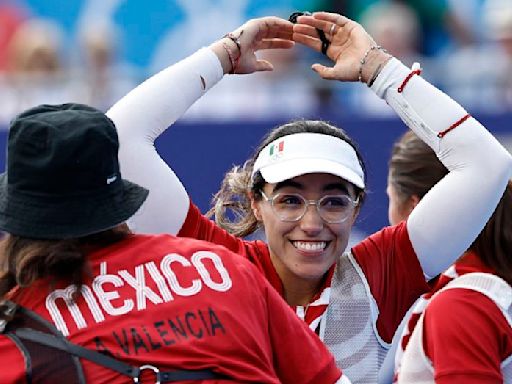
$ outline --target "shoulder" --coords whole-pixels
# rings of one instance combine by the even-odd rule
[[[442,291],[431,299],[424,313],[423,344],[425,353],[432,363],[437,380],[445,380],[440,382],[485,382],[502,382],[501,363],[512,355],[512,330],[506,318],[496,304],[486,296],[474,290],[463,288],[453,288]]]
[[[424,282],[423,272],[413,247],[409,238],[406,222],[404,221],[397,225],[386,227],[368,237],[352,248],[352,253],[355,259],[362,269],[367,278],[372,279],[382,280],[382,276],[388,276],[391,272],[393,281],[398,278],[403,276]]]
[[[506,320],[502,312],[495,302],[485,295],[473,289],[461,288],[446,289],[433,296],[428,305],[426,311],[426,317],[439,317],[439,321],[443,322],[452,321],[456,319],[460,319],[460,321],[464,321],[462,314],[468,314],[473,318],[477,318],[493,320],[500,317]]]
[[[472,289],[460,288],[454,288],[442,291],[431,299],[425,311],[424,325],[427,348],[431,350],[436,341],[444,345],[448,344],[463,346],[473,351],[486,350],[488,354],[507,356],[512,353],[512,329],[507,319],[495,302],[485,295]]]
[[[212,243],[211,241],[185,237],[178,237],[166,234],[152,236],[152,241],[165,244],[170,248],[175,250],[178,253],[185,255],[190,255],[199,252],[212,252],[227,258],[235,257],[237,260],[242,259],[239,254],[229,249],[224,244]],[[258,246],[253,248],[259,248]]]
[[[133,256],[133,260],[141,261],[146,259],[151,260],[159,259],[166,255],[178,255],[187,259],[201,259],[206,257],[211,259],[216,257],[225,265],[235,264],[240,266],[245,265],[250,263],[238,254],[232,251],[221,244],[216,244],[209,241],[186,237],[179,237],[168,234],[149,235],[143,234],[134,234],[121,242],[113,246],[107,253],[109,258],[115,254],[123,258]],[[103,259],[106,253],[102,252]]]
[[[385,227],[379,231],[369,236],[352,248],[353,253],[358,256],[357,258],[379,254],[383,254],[394,249],[401,249],[410,252],[414,252],[409,236],[406,223],[405,221],[393,226]]]

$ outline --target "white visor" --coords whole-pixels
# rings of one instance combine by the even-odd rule
[[[271,183],[276,183],[302,175],[312,173],[326,173],[336,175],[362,189],[365,187],[363,171],[353,147],[345,141],[337,137],[325,134],[313,133],[298,133],[281,137],[263,148],[256,160],[253,168],[252,177],[259,171],[266,182]]]

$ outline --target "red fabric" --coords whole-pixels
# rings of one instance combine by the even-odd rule
[[[18,384],[22,384],[26,383],[24,374],[25,370],[25,363],[23,359],[20,355],[20,352],[14,343],[5,337],[0,335],[0,373],[1,383]]]
[[[453,288],[439,294],[429,303],[425,312],[424,325],[424,349],[426,354],[431,360],[434,368],[436,383],[503,383],[500,365],[508,357],[512,355],[512,329],[501,311],[494,302],[484,295],[473,290],[458,288]],[[493,273],[473,254],[468,254],[459,262],[454,265],[459,276],[467,273],[476,272]],[[436,290],[442,288],[437,285]]]
[[[396,329],[405,314],[417,297],[429,289],[424,277],[421,267],[410,242],[405,222],[393,227],[388,227],[367,238],[352,249],[355,258],[361,267],[367,279],[372,293],[377,303],[380,312],[377,323],[378,332],[386,342],[390,342]],[[198,208],[191,203],[187,218],[178,235],[197,238],[226,246],[231,250],[240,254],[254,263],[275,289],[283,296],[283,288],[282,283],[270,260],[269,251],[266,243],[259,241],[252,242],[242,240],[231,235],[217,226],[211,221],[202,216]],[[329,270],[323,289],[329,286],[334,267]],[[311,300],[317,300],[318,295]],[[309,315],[306,311],[306,321]]]
[[[192,203],[190,203],[188,214],[184,224],[177,235],[180,237],[186,237],[198,239],[221,245],[251,261],[277,291],[282,295],[284,294],[282,283],[270,259],[269,250],[266,243],[262,241],[245,241],[230,234],[216,225],[213,221],[209,220],[201,214],[200,210]]]
[[[470,114],[466,114],[466,115],[457,121],[445,130],[440,132],[439,132],[437,136],[440,138],[442,138],[448,133],[460,125],[464,122],[469,118],[472,116]]]
[[[422,270],[409,238],[405,221],[393,227],[387,227],[367,238],[353,248],[352,251],[368,282],[370,289],[379,309],[379,315],[377,321],[377,327],[379,334],[386,342],[390,343],[394,334],[404,315],[417,298],[429,289]]]
[[[85,286],[90,288],[100,310],[94,313],[82,295],[76,302],[86,324],[80,329],[61,299],[55,301],[66,325],[71,341],[92,349],[109,350],[112,354],[133,365],[151,364],[163,370],[180,369],[204,369],[209,368],[232,377],[234,382],[275,383],[334,383],[341,375],[333,358],[318,338],[285,304],[276,292],[252,265],[222,247],[201,241],[176,238],[167,235],[155,236],[134,235],[124,241],[90,255],[95,283],[88,281]],[[56,293],[45,281],[40,281],[29,289],[18,289],[11,298],[50,321],[57,316],[47,309],[50,295]],[[0,369],[2,380],[9,377],[8,383],[24,383],[23,357],[5,336],[0,336]],[[83,365],[89,383],[127,383],[128,378],[84,360]],[[99,276],[101,263],[106,263],[106,275]],[[198,262],[199,251],[207,251],[207,257]],[[315,356],[315,364],[303,364],[310,356]],[[127,307],[124,315],[112,312]],[[175,283],[170,277],[169,270],[175,273]],[[62,289],[66,285],[58,284],[55,288]],[[164,264],[173,258],[177,261]],[[193,284],[198,286],[192,291]]]
[[[422,69],[416,69],[418,70],[411,71],[398,88],[398,93],[402,93],[405,87],[411,78],[415,75],[420,75],[422,71],[420,70]]]

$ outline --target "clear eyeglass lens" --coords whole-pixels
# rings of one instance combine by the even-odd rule
[[[283,194],[279,193],[272,198],[267,200],[271,201],[273,210],[280,219],[284,221],[295,221],[299,220],[303,217],[307,210],[308,205],[316,205],[318,213],[322,219],[329,223],[340,223],[347,219],[352,211],[356,203],[348,195],[327,195],[318,200],[313,200],[309,201],[299,194]]]

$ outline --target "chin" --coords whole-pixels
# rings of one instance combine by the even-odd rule
[[[311,280],[317,280],[322,278],[327,272],[331,266],[332,264],[329,265],[324,267],[319,266],[315,268],[309,267],[310,268],[305,268],[298,272],[297,275],[301,277],[302,279]]]

